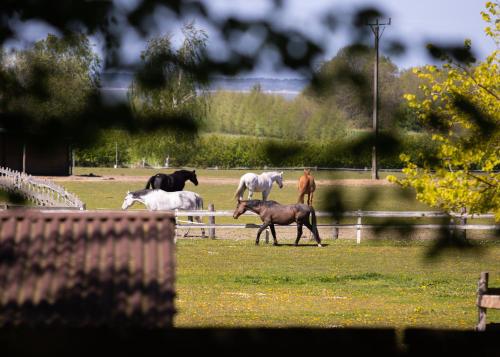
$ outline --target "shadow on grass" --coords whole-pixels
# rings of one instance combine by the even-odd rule
[[[318,247],[316,243],[312,244],[300,244],[296,245],[292,243],[280,243],[276,246],[293,247]],[[329,244],[325,244],[321,243],[322,247],[326,247],[330,245]]]

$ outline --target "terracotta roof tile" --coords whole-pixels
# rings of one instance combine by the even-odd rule
[[[158,327],[171,326],[174,312],[174,257],[173,253],[174,219],[172,214],[161,212],[66,211],[12,210],[0,212],[0,327],[11,326],[117,326]]]

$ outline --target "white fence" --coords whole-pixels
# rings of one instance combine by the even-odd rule
[[[75,195],[67,191],[62,187],[50,181],[33,177],[30,175],[6,168],[0,167],[0,189],[20,195],[25,199],[37,206],[52,207],[61,207],[68,208],[85,209],[85,204]]]
[[[332,219],[332,223],[328,224],[318,224],[318,227],[331,227],[333,239],[337,239],[340,228],[349,229],[356,229],[356,240],[358,244],[362,241],[362,230],[367,229],[385,228],[402,229],[438,229],[461,230],[500,230],[500,224],[466,224],[467,219],[472,218],[490,219],[494,218],[494,214],[450,214],[438,211],[359,211],[347,211],[336,214],[329,212],[316,211],[316,217],[327,217]],[[224,210],[216,211],[211,204],[208,210],[200,210],[186,211],[176,210],[175,215],[177,228],[202,228],[209,229],[209,237],[215,238],[215,229],[231,229],[258,228],[260,225],[250,223],[228,224],[215,224],[215,217],[233,217],[233,211]],[[391,223],[375,224],[363,224],[363,218],[440,218],[449,220],[449,224],[395,224]],[[201,224],[178,219],[181,217],[187,217],[190,216],[209,217],[209,224]],[[340,218],[356,218],[356,223],[346,224],[339,224]],[[241,216],[252,216],[257,217],[256,213],[247,212]],[[295,224],[280,227],[296,228]],[[266,243],[268,240],[268,232],[266,232]],[[460,224],[456,223],[456,220],[460,220]]]

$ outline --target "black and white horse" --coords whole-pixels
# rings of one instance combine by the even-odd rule
[[[133,205],[135,201],[141,203],[150,211],[167,210],[199,210],[203,209],[203,199],[196,193],[189,191],[184,191],[168,192],[158,189],[153,190],[148,189],[131,192],[127,192],[122,205],[122,209],[126,209]],[[197,222],[201,224],[202,222],[200,217],[194,217]],[[205,237],[205,229],[201,227],[202,237]],[[193,222],[193,217],[189,216],[189,221]],[[189,230],[188,230],[184,236],[188,234]]]
[[[185,183],[189,179],[194,185],[198,185],[198,182],[195,170],[191,171],[187,170],[180,170],[170,174],[165,174],[159,173],[151,177],[150,178],[147,183],[145,189],[161,189],[168,192],[181,191],[184,189]]]

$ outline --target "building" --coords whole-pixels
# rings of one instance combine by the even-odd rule
[[[63,144],[49,147],[45,145],[41,145],[32,143],[25,143],[21,142],[15,138],[9,137],[8,133],[0,128],[0,166],[5,167],[32,175],[57,176],[67,176],[72,174],[71,155],[71,149],[67,144]]]

